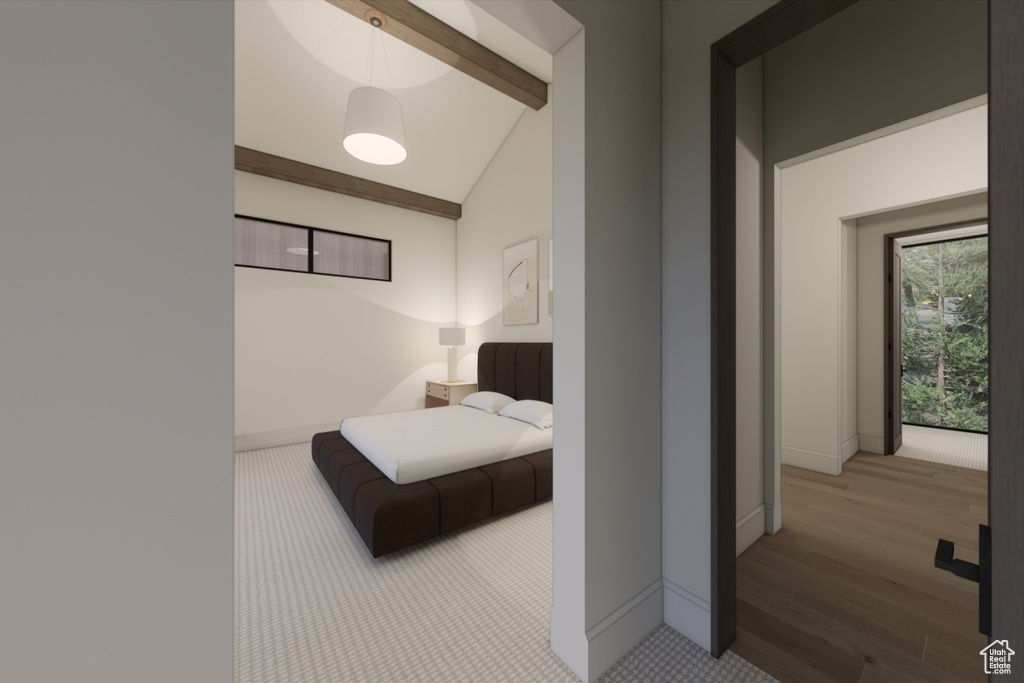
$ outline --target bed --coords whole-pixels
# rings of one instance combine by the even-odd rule
[[[552,449],[536,445],[541,449],[520,455],[501,453],[480,460],[480,453],[465,455],[482,463],[437,476],[431,459],[393,465],[386,454],[370,453],[381,466],[377,466],[352,442],[371,437],[351,432],[352,441],[341,433],[350,428],[347,419],[340,430],[315,434],[312,444],[312,459],[373,557],[381,556],[486,519],[546,499],[552,496]],[[552,402],[552,343],[482,343],[478,353],[478,391],[502,393],[517,400]],[[413,411],[416,420],[453,420],[459,411],[482,412],[473,408],[456,406]],[[485,419],[509,421],[508,417],[469,415],[485,426]],[[448,454],[438,451],[437,458],[444,460]],[[393,478],[411,483],[396,483]],[[528,430],[541,431],[529,425]],[[367,442],[362,449],[370,451]]]

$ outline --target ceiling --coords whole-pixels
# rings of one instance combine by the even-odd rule
[[[425,54],[323,0],[235,0],[235,144],[252,149],[461,204],[526,109],[528,107]],[[409,157],[397,166],[376,166],[352,158],[342,148],[341,137],[350,90],[371,84],[394,93],[402,104]],[[542,80],[551,83],[552,56],[506,26],[475,3],[464,0],[412,0],[414,4]]]

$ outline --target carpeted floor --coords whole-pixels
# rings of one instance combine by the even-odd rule
[[[902,428],[903,434],[902,446],[895,455],[961,467],[987,471],[988,435],[904,424]]]
[[[675,683],[679,682],[724,683],[778,683],[774,678],[729,650],[717,661],[698,646],[667,625],[662,625],[643,639],[599,679],[599,683]]]
[[[424,681],[576,681],[580,680],[549,650],[549,614],[551,606],[552,503],[546,502],[375,560],[370,556],[310,459],[309,443],[236,454],[235,463],[235,683],[283,683]],[[653,681],[770,681],[774,680],[731,652],[718,661],[672,629],[664,625],[645,638],[601,679],[607,683]]]

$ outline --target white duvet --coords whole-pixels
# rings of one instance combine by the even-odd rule
[[[342,420],[341,434],[384,474],[397,484],[407,484],[552,448],[552,428],[541,429],[522,421],[461,405],[357,417]]]

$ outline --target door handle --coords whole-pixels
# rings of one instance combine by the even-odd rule
[[[979,564],[970,563],[963,560],[953,558],[955,548],[953,542],[939,539],[934,559],[935,567],[949,571],[960,577],[979,583],[979,632],[991,636],[991,607],[992,603],[991,588],[991,529],[986,525],[979,525]]]
[[[953,542],[940,539],[935,553],[935,567],[951,572],[960,577],[976,582],[980,582],[980,565],[953,558],[955,546]]]

